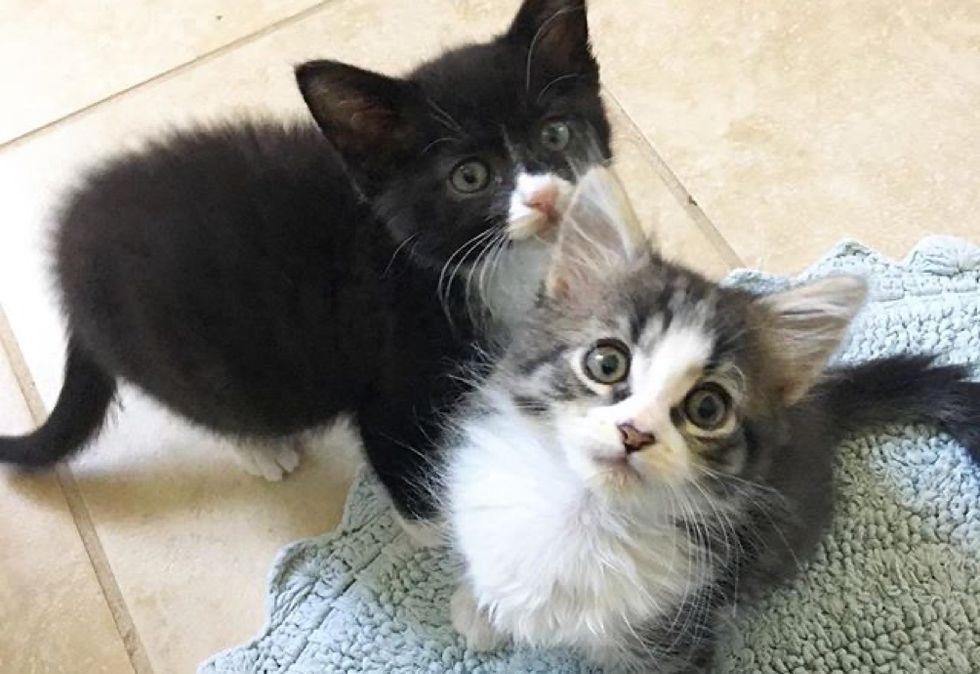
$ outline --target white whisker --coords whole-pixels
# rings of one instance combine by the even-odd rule
[[[538,106],[541,102],[541,100],[549,89],[554,85],[566,80],[580,77],[579,73],[570,73],[553,78],[546,86],[542,88],[537,97],[535,102]]]
[[[530,93],[531,76],[533,55],[538,41],[544,33],[556,19],[565,14],[576,11],[584,11],[584,8],[576,8],[566,7],[558,10],[547,19],[541,23],[534,35],[529,46],[528,53],[526,60],[526,76],[525,89],[526,93]]]
[[[455,259],[459,256],[464,261],[469,252],[487,238],[494,234],[494,229],[486,229],[473,236],[461,245],[447,258],[442,267],[437,282],[437,293],[447,319],[452,323],[452,313],[449,305],[450,293],[455,275],[459,268],[459,264],[449,273]]]
[[[408,237],[397,246],[383,272],[381,276],[386,276],[390,270],[399,252],[419,236],[419,233],[415,233]]]
[[[450,137],[441,137],[432,141],[423,148],[420,153],[420,156],[424,156],[430,149],[441,143],[448,142],[459,142],[458,139]]]
[[[433,119],[440,122],[443,126],[461,136],[466,136],[465,132],[463,128],[449,113],[430,98],[426,96],[426,102],[435,112]]]

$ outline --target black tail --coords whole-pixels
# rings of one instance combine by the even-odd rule
[[[829,378],[820,387],[835,417],[845,426],[853,428],[876,424],[906,420],[928,421],[939,425],[965,447],[976,462],[980,465],[980,382],[970,381],[971,369],[958,365],[934,365],[934,356],[914,356],[904,355],[885,358],[862,364],[832,370]]]
[[[0,461],[35,468],[48,466],[81,449],[100,429],[105,419],[108,408],[115,394],[116,386],[114,378],[104,372],[70,338],[68,346],[63,387],[55,406],[46,422],[30,434],[17,437],[0,437]]]

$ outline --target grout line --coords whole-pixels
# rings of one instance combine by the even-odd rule
[[[65,464],[55,466],[55,476],[64,496],[78,533],[111,615],[135,674],[153,674],[152,666],[100,540],[90,513],[69,466]],[[45,421],[47,412],[2,306],[0,306],[0,350],[5,352],[34,423],[38,425]]]
[[[148,86],[165,81],[226,54],[240,47],[265,37],[281,29],[305,19],[321,10],[334,0],[321,0],[313,5],[242,36],[182,63],[175,65],[146,79],[130,85],[21,134],[0,144],[0,151],[20,145],[44,132],[78,118],[86,116],[95,110]]]
[[[54,470],[76,524],[79,533],[125,649],[136,674],[153,674],[153,668],[135,623],[130,613],[97,532],[89,510],[69,466],[61,463]]]
[[[716,248],[727,265],[732,268],[745,267],[744,263],[701,207],[673,170],[668,165],[651,141],[643,132],[615,94],[607,86],[603,86],[603,93],[613,101],[627,119],[631,128],[646,145],[652,153],[654,168],[677,201],[702,232]]]

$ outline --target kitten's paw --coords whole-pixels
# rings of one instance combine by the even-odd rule
[[[490,651],[495,649],[503,643],[504,638],[489,621],[485,613],[479,609],[474,598],[468,588],[460,585],[455,591],[450,602],[451,621],[454,628],[465,638],[468,648],[475,651]]]
[[[295,444],[287,441],[280,443],[253,443],[249,442],[233,445],[235,455],[240,466],[246,473],[272,481],[280,481],[285,476],[297,468],[300,462],[300,454],[295,448]]]

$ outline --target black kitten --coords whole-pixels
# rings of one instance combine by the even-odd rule
[[[298,457],[285,440],[347,411],[356,413],[370,462],[406,514],[425,514],[429,508],[410,488],[438,431],[433,412],[457,399],[462,385],[449,377],[454,366],[485,333],[473,314],[507,325],[509,314],[534,299],[548,247],[542,236],[557,223],[573,178],[571,166],[609,158],[609,130],[600,99],[598,67],[590,51],[584,0],[526,0],[509,30],[494,40],[451,50],[399,80],[332,61],[312,61],[295,69],[299,87],[323,134],[311,125],[248,123],[176,133],[139,152],[119,157],[93,172],[63,208],[55,238],[55,269],[69,331],[64,387],[47,423],[26,437],[0,439],[0,460],[30,466],[50,465],[78,449],[100,429],[121,377],[197,424],[240,438],[253,467],[273,480],[295,467]]]

